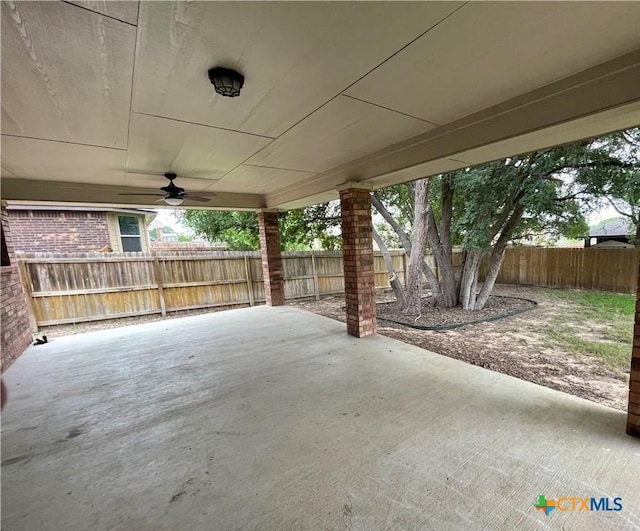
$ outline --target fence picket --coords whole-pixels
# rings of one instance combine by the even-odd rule
[[[58,256],[33,253],[18,255],[21,270],[30,289],[29,299],[38,325],[90,321],[117,317],[176,311],[186,309],[257,303],[265,301],[260,253],[209,251],[195,256],[192,250],[184,253],[77,253]],[[553,249],[520,247],[507,249],[497,282],[516,283],[634,293],[640,249]],[[315,251],[283,253],[286,299],[294,299],[344,293],[343,257],[340,252]],[[374,258],[375,285],[377,289],[389,289],[388,274],[380,253],[376,252]],[[391,251],[397,274],[404,283],[406,275],[406,259],[403,251]],[[462,252],[454,254],[454,267],[460,271]],[[484,278],[488,265],[485,261],[481,266],[480,279]],[[427,255],[427,261],[433,265],[433,257]]]
[[[637,277],[637,265],[640,258],[640,249],[548,248],[526,247],[511,247],[506,249],[504,260],[496,282],[564,288],[573,288],[622,293],[635,293]],[[488,262],[484,259],[480,271],[480,279],[483,280],[488,269]]]

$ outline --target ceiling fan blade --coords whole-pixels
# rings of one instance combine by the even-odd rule
[[[201,191],[197,192],[197,195],[201,197],[215,197],[218,195],[214,192]]]
[[[211,198],[209,197],[204,197],[196,195],[186,194],[184,195],[185,199],[198,202],[209,202]]]
[[[149,196],[164,197],[164,194],[154,193],[118,193],[118,195],[123,196]]]

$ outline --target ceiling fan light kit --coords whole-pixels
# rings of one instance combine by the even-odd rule
[[[213,84],[216,93],[226,97],[236,97],[240,95],[240,92],[244,84],[244,76],[241,74],[233,70],[219,67],[215,67],[207,71],[210,82]]]
[[[164,198],[164,202],[168,205],[173,206],[178,206],[182,204],[184,200],[182,197],[173,197],[169,196]]]

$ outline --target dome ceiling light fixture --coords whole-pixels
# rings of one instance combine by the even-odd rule
[[[173,206],[178,206],[182,204],[185,198],[181,197],[176,197],[168,196],[163,199],[166,204]]]
[[[208,70],[208,76],[215,89],[216,93],[228,97],[236,97],[240,95],[240,92],[244,84],[244,76],[233,70],[219,67],[216,67]]]

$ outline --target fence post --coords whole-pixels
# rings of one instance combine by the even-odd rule
[[[244,258],[244,262],[246,278],[247,283],[249,300],[250,306],[254,306],[255,304],[253,289],[252,279],[251,274],[251,269],[250,269],[248,256],[245,253]]]
[[[315,297],[318,302],[320,299],[319,282],[317,273],[315,255],[313,251],[311,251],[312,270],[314,282],[314,285]]]
[[[26,300],[27,311],[30,325],[31,333],[38,333],[38,324],[33,305],[32,286],[31,279],[29,275],[29,269],[24,262],[18,259],[19,276],[20,276]]]
[[[158,291],[159,302],[162,316],[163,318],[166,317],[166,307],[164,295],[163,290],[163,282],[160,264],[157,256],[153,257],[154,270],[154,274]]]

